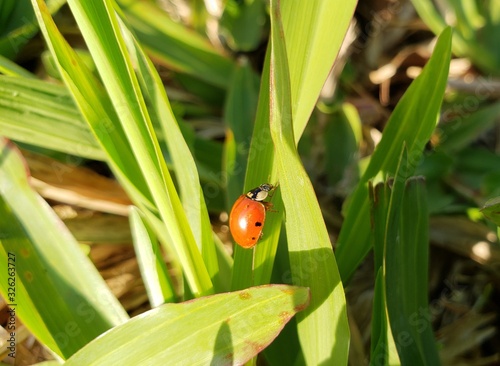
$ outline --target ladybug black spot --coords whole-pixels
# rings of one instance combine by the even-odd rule
[[[261,222],[257,222],[256,221],[255,226],[258,227],[262,226],[262,223]]]

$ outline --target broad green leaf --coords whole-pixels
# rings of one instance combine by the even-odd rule
[[[16,147],[3,138],[0,142],[0,215],[0,255],[2,262],[16,270],[12,277],[15,283],[9,284],[6,270],[0,274],[0,288],[2,295],[12,306],[21,320],[39,340],[56,354],[65,359],[96,337],[110,328],[127,320],[128,316],[97,271],[95,267],[81,250],[78,244],[60,220],[40,196],[33,191],[26,178],[27,173],[25,163]],[[8,286],[15,287],[14,293]]]
[[[308,289],[283,285],[268,285],[235,292],[215,295],[201,298],[178,304],[166,304],[135,317],[126,323],[113,329],[89,344],[64,364],[68,365],[111,365],[115,364],[126,365],[223,365],[242,364],[256,355],[272,341],[292,316],[306,307],[309,300],[309,293]]]
[[[270,72],[270,124],[271,136],[275,145],[275,162],[277,166],[281,193],[286,214],[286,225],[292,280],[295,285],[306,286],[311,289],[311,307],[297,318],[299,338],[306,363],[312,365],[326,363],[347,364],[349,334],[344,293],[327,230],[311,183],[298,155],[293,134],[291,94],[287,55],[278,2],[271,1],[271,49]]]
[[[175,290],[168,271],[155,235],[147,226],[147,224],[136,207],[131,206],[129,215],[134,247],[142,278],[147,291],[149,300],[152,308],[162,305],[162,304],[175,301]]]
[[[500,226],[500,197],[495,197],[495,198],[488,200],[485,204],[481,209],[481,211],[486,218],[495,224],[495,225]]]
[[[441,103],[446,85],[451,53],[451,28],[446,28],[439,38],[432,56],[420,75],[414,81],[403,96],[394,110],[386,126],[381,140],[371,158],[369,164],[356,189],[350,198],[345,213],[345,219],[338,240],[336,255],[341,275],[344,282],[348,281],[353,273],[370,249],[369,232],[370,225],[367,182],[381,172],[386,175],[394,175],[397,166],[402,145],[405,143],[408,149],[409,163],[405,175],[412,175],[420,161],[422,156],[422,152],[434,129],[437,121]]]

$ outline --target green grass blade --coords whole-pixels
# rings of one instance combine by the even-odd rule
[[[10,60],[3,55],[0,54],[0,73],[10,76],[15,76],[32,79],[36,79],[36,76],[30,72],[20,66],[14,62]]]
[[[481,209],[481,211],[485,217],[486,218],[495,224],[495,225],[500,226],[500,197],[495,197],[495,198],[488,200],[485,204]]]
[[[0,129],[3,135],[17,141],[91,159],[105,160],[105,155],[83,120],[67,90],[62,86],[49,83],[34,79],[0,76]]]
[[[214,233],[214,240],[216,248],[216,252],[218,260],[219,271],[218,276],[218,285],[221,289],[223,293],[231,290],[231,283],[233,267],[233,257],[228,253],[227,249],[223,243],[218,236]]]
[[[48,149],[90,159],[105,161],[106,155],[86,123],[65,86],[51,83],[31,78],[0,76],[0,129],[3,135],[13,140]],[[221,171],[220,159],[215,158],[222,156],[221,144],[201,138],[197,136],[192,136],[192,152],[196,158],[201,179],[212,182],[214,178],[211,172],[216,171]],[[157,122],[154,127],[162,142],[164,137]],[[187,127],[180,121],[185,139],[188,132],[186,132]],[[213,198],[211,204],[217,203]],[[223,205],[218,205],[220,211]]]
[[[0,229],[0,256],[3,263],[8,263],[8,259],[15,255],[15,287],[15,296],[8,289],[7,270],[0,274],[0,289],[3,296],[11,303],[17,304],[13,307],[22,321],[39,340],[62,358],[67,358],[93,339],[110,328],[127,320],[128,316],[97,271],[95,267],[81,250],[78,244],[47,204],[32,190],[26,178],[26,167],[19,151],[3,138],[0,144]]]
[[[371,219],[373,231],[374,251],[376,278],[372,329],[371,362],[380,362],[387,365],[395,365],[400,364],[398,357],[387,314],[386,266],[386,257],[387,247],[398,240],[398,221],[400,217],[399,207],[403,198],[404,186],[407,177],[408,163],[407,150],[404,143],[394,179],[390,178],[386,182],[377,184],[374,188],[369,181],[371,209]]]
[[[224,112],[224,119],[226,124],[228,137],[225,143],[225,170],[227,178],[227,197],[228,201],[227,210],[231,209],[232,204],[243,191],[246,169],[247,171],[248,151],[251,143],[252,129],[258,98],[258,87],[259,79],[252,70],[250,65],[247,60],[242,60],[241,64],[235,69],[227,95]]]
[[[285,1],[282,8],[284,33],[287,41],[287,51],[290,64],[291,91],[293,104],[292,109],[294,125],[295,142],[299,139],[312,111],[324,82],[337,54],[355,8],[356,1],[329,1]],[[261,80],[261,85],[254,129],[249,154],[245,185],[245,192],[265,182],[275,183],[281,179],[277,174],[274,159],[274,150],[269,131],[269,59],[270,51],[268,47]],[[235,262],[233,278],[233,289],[243,288],[253,284],[268,283],[271,275],[281,226],[283,208],[280,197],[281,193],[279,189],[272,200],[277,212],[267,215],[263,238],[255,249],[254,272],[252,276],[252,252],[238,247],[235,250]]]
[[[362,139],[362,124],[358,113],[356,109],[352,104],[344,103],[341,107],[329,116],[329,122],[325,129],[324,135],[325,155],[325,170],[330,183],[333,187],[348,175],[354,177],[351,179],[359,179],[359,172],[353,170],[357,162],[359,151],[359,146]]]
[[[161,79],[150,61],[129,32],[125,32],[125,37],[138,68],[137,73],[145,98],[151,106],[150,113],[155,116],[159,123],[171,157],[182,199],[183,207],[190,225],[186,230],[192,230],[198,248],[202,253],[203,258],[212,282],[216,282],[219,270],[211,226],[202,190],[196,164],[173,113]]]
[[[380,267],[376,277],[373,302],[371,332],[371,338],[370,361],[373,364],[384,366],[389,365],[388,358],[389,360],[389,352],[387,338],[387,331],[388,333],[386,310],[384,276]]]
[[[112,5],[108,2],[95,6],[83,1],[69,1],[77,21],[87,42],[115,109],[120,112],[120,120],[144,176],[152,193],[160,215],[170,231],[175,244],[176,251],[185,269],[184,273],[194,294],[212,293],[212,284],[208,276],[207,270],[202,261],[192,233],[159,148],[139,86],[132,68],[132,62],[125,49],[125,42],[119,35],[118,23]],[[159,77],[155,81],[156,89],[152,91],[158,93],[163,89],[158,87]],[[159,95],[164,99],[166,104],[166,93]],[[108,34],[115,34],[116,38],[110,38]],[[198,186],[198,194],[194,196],[200,198],[200,190]],[[166,109],[170,110],[169,106],[164,104]],[[197,177],[190,177],[197,182]]]
[[[172,243],[181,262],[188,282],[194,294],[198,295],[212,292],[212,283],[197,247],[180,202],[160,151],[146,107],[123,40],[120,35],[116,14],[108,2],[92,3],[71,0],[70,5],[91,53],[106,88],[106,93],[102,88],[83,66],[75,54],[62,39],[52,20],[46,12],[42,2],[34,0],[35,9],[45,36],[58,63],[64,79],[84,116],[109,157],[108,161],[122,184],[136,204],[142,209],[164,244]],[[154,218],[158,213],[163,221],[163,229]],[[103,126],[103,122],[107,122],[108,126]],[[107,127],[106,131],[102,131],[102,127]]]
[[[304,288],[281,285],[268,285],[231,293],[222,294],[205,297],[179,304],[166,304],[134,318],[125,324],[115,328],[90,344],[69,360],[65,365],[111,365],[115,364],[126,365],[223,365],[242,364],[253,357],[270,343],[292,316],[306,307],[309,299],[309,291]]]
[[[131,151],[125,134],[118,121],[117,115],[108,96],[99,82],[79,59],[76,54],[64,40],[56,27],[43,2],[34,1],[33,4],[45,39],[57,62],[69,91],[89,125],[92,132],[106,154],[108,163],[131,197],[140,202],[148,208],[152,207],[152,197],[138,165]],[[135,177],[132,183],[126,178],[130,176]]]
[[[130,223],[134,246],[138,263],[151,306],[153,308],[168,302],[175,302],[175,291],[167,269],[160,249],[154,234],[148,227],[137,208],[132,206],[130,210]]]
[[[388,313],[391,327],[402,364],[436,365],[440,363],[432,330],[431,319],[428,310],[428,248],[429,244],[428,229],[428,213],[424,179],[420,177],[412,177],[406,181],[399,218],[395,218],[399,227],[398,234],[399,240],[388,240],[386,255],[386,285]]]
[[[287,51],[289,63],[293,119],[294,123],[294,134],[296,143],[298,142],[313,110],[322,87],[333,65],[335,59],[339,51],[350,22],[353,16],[357,1],[353,0],[344,1],[340,0],[321,1],[282,1],[283,29],[287,42]]]
[[[118,3],[123,11],[141,43],[154,58],[165,63],[171,68],[195,77],[217,87],[227,88],[230,82],[230,77],[234,66],[231,59],[222,55],[201,35],[174,21],[160,8],[154,2],[139,2],[132,0],[119,0]]]
[[[381,172],[387,175],[394,175],[399,159],[399,153],[404,142],[408,148],[409,163],[407,175],[411,175],[420,161],[423,150],[435,127],[446,84],[451,53],[451,28],[446,28],[439,38],[432,56],[420,75],[415,79],[399,102],[392,114],[384,130],[383,136],[371,158],[368,166],[351,198],[345,214],[345,219],[338,240],[336,255],[343,281],[347,281],[370,249],[369,234],[370,225],[367,182]]]
[[[328,234],[312,185],[297,152],[293,135],[291,93],[287,57],[278,2],[272,1],[271,6],[271,50],[270,73],[270,120],[271,134],[275,147],[280,187],[286,212],[286,224],[289,254],[293,284],[310,287],[311,291],[311,307],[297,318],[299,338],[307,364],[314,365],[325,363],[347,364],[349,333],[344,294]]]

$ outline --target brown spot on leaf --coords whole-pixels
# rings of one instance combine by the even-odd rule
[[[286,311],[284,311],[280,313],[279,316],[280,319],[279,320],[280,324],[283,325],[287,323],[289,319],[289,318],[293,315]]]
[[[294,307],[294,311],[297,312],[299,312],[305,309],[306,309],[309,304],[309,302],[304,302],[306,303],[300,304]]]
[[[21,256],[24,258],[26,258],[30,256],[30,250],[25,248],[22,248],[20,251]]]
[[[263,345],[259,343],[253,341],[247,340],[245,340],[246,345],[247,345],[256,353],[260,352],[261,350],[265,348],[265,345]]]
[[[24,277],[28,282],[32,282],[33,278],[33,275],[31,271],[28,271],[24,272]]]
[[[239,294],[240,299],[245,300],[249,299],[253,296],[249,293],[250,292],[244,291]]]

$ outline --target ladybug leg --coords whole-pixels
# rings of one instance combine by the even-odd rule
[[[276,188],[278,187],[279,183],[280,182],[275,182],[277,183],[273,185],[273,189],[272,191],[268,193],[268,197],[271,198],[272,198],[275,192],[276,192]]]
[[[262,203],[264,206],[266,210],[267,211],[271,210],[274,205],[272,204],[274,203],[268,202],[262,202]]]
[[[274,206],[272,202],[262,202],[262,203],[264,206],[266,211],[273,212],[278,212],[278,211],[273,209]]]

